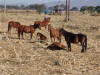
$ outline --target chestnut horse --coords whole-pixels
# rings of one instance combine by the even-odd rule
[[[54,42],[55,42],[55,38],[56,38],[60,41],[58,42],[61,42],[61,34],[59,30],[60,29],[54,29],[49,23],[48,28],[49,32],[50,30],[50,35],[51,41],[52,43],[52,38],[54,38]]]
[[[60,30],[61,33],[64,37],[68,46],[68,50],[71,51],[71,43],[79,43],[80,42],[82,46],[82,48],[81,52],[84,52],[87,48],[87,36],[83,34],[79,33],[80,34],[75,34],[67,31],[62,28]]]
[[[38,36],[40,40],[45,40],[43,41],[47,40],[47,37],[41,33],[38,32],[37,34],[37,38]]]
[[[63,50],[61,49],[65,50],[66,48],[67,47],[62,44],[58,42],[55,42],[53,43],[47,47],[47,49],[54,50]]]
[[[45,27],[45,30],[47,28],[48,24],[50,21],[50,17],[46,18],[45,17],[43,21],[35,21],[35,23],[34,24],[39,26],[39,29],[41,29],[41,27]]]
[[[14,29],[15,27],[17,32],[19,25],[20,27],[20,23],[18,22],[17,22],[12,21],[8,22],[8,32],[11,31],[12,26]]]
[[[33,34],[37,28],[38,27],[36,27],[33,25],[28,26],[22,25],[20,27],[19,25],[18,32],[18,36],[20,40],[20,35],[21,33],[23,40],[24,38],[23,37],[23,33],[30,33],[31,35],[30,39],[32,39]]]

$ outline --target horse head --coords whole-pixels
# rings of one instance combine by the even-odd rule
[[[50,19],[50,17],[46,17],[45,16],[44,21],[46,21],[50,22],[51,17]]]

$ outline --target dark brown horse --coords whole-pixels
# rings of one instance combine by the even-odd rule
[[[59,30],[60,29],[54,29],[49,23],[48,28],[49,32],[50,30],[50,35],[51,41],[52,43],[52,38],[54,38],[54,42],[55,42],[55,38],[56,38],[60,41],[58,42],[61,42],[61,34]]]
[[[8,32],[11,31],[12,26],[14,29],[15,27],[17,32],[19,25],[20,27],[20,23],[18,22],[17,22],[12,21],[8,22]]]
[[[38,25],[39,27],[40,30],[42,28],[40,27],[45,27],[45,30],[47,28],[48,24],[50,21],[50,17],[46,18],[45,17],[43,21],[35,21],[34,25]]]
[[[87,36],[83,34],[79,33],[80,34],[74,34],[65,30],[62,28],[60,30],[61,33],[64,37],[68,46],[68,50],[71,51],[71,43],[79,43],[80,42],[82,46],[82,48],[81,52],[84,52],[87,48]]]
[[[37,28],[33,25],[28,26],[22,25],[20,27],[19,25],[18,32],[18,36],[20,40],[20,35],[21,33],[23,40],[24,38],[23,37],[23,33],[30,33],[31,35],[30,39],[32,39],[33,34]]]
[[[37,38],[39,38],[41,40],[46,41],[47,39],[47,37],[41,33],[38,32],[37,34]]]

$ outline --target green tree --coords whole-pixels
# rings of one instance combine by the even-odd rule
[[[81,11],[84,15],[85,14],[85,10],[86,11],[88,7],[86,6],[82,6],[80,9],[80,13]]]
[[[96,12],[97,10],[97,13],[100,13],[100,6],[96,6],[95,9]]]
[[[47,7],[43,4],[39,5],[38,5],[36,9],[39,14],[43,13],[46,8]]]
[[[95,10],[95,7],[91,6],[90,6],[87,8],[88,12],[88,13],[93,14]]]
[[[80,10],[76,7],[74,7],[70,10],[73,11],[77,11]]]

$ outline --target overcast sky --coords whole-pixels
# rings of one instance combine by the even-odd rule
[[[31,4],[40,3],[44,3],[54,1],[59,1],[57,0],[6,0],[7,2],[7,4]],[[0,0],[0,4],[4,4],[4,0]],[[63,1],[65,0],[60,0]]]
[[[9,5],[20,5],[24,4],[25,5],[34,4],[39,3],[37,4],[46,3],[46,6],[50,6],[51,4],[51,6],[56,4],[58,2],[56,1],[60,1],[58,0],[6,0],[8,6]],[[100,0],[71,0],[71,7],[77,6],[75,7],[87,6],[87,5],[91,6],[95,6],[99,5],[100,7]],[[4,4],[4,0],[0,0],[0,4]],[[59,0],[61,1],[61,3],[65,4],[65,1],[67,0]],[[48,4],[48,2],[49,2],[49,3]]]

